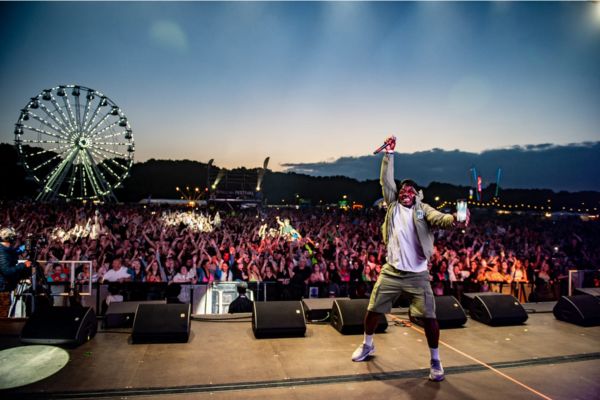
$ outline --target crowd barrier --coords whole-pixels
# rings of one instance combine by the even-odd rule
[[[191,284],[138,282],[104,283],[93,282],[90,290],[87,282],[83,284],[76,284],[77,301],[82,305],[94,308],[98,315],[104,315],[109,301],[132,301],[165,300],[169,303],[184,303],[191,304],[193,314],[218,314],[227,313],[229,303],[237,297],[237,282],[217,282],[209,284]],[[340,297],[361,298],[369,298],[374,282],[340,283],[325,283],[301,285],[285,284],[278,282],[248,282],[248,297],[255,301],[297,300],[304,298]],[[480,283],[466,282],[431,281],[433,291],[436,296],[451,295],[460,300],[464,293],[490,291],[513,295],[522,302],[533,301],[548,301],[557,300],[562,295],[566,295],[568,290],[567,285],[551,284],[541,286],[534,283],[518,282],[507,283],[503,282],[486,282]],[[65,306],[74,301],[73,296],[74,291],[69,282],[50,282],[49,287],[54,306]]]

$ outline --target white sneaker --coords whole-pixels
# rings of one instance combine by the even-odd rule
[[[370,346],[365,343],[362,343],[353,353],[352,357],[352,361],[359,362],[359,361],[363,361],[369,356],[373,354],[375,350],[375,346],[373,345]]]
[[[431,381],[438,382],[443,381],[445,377],[444,376],[444,371],[440,360],[436,360],[432,359],[430,363],[430,371],[429,378]]]

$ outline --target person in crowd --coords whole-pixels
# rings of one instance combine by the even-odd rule
[[[489,266],[487,270],[485,273],[486,280],[489,282],[499,283],[504,282],[504,275],[498,270],[498,266],[497,264],[493,264],[490,268]]]
[[[230,269],[230,264],[225,261],[221,263],[219,268],[217,268],[215,277],[217,281],[222,282],[229,282],[234,280],[233,275]]]
[[[294,265],[292,261],[287,261],[283,257],[279,265],[279,270],[277,274],[277,280],[283,285],[288,285],[291,279],[294,275]]]
[[[146,282],[155,283],[160,282],[162,281],[159,269],[159,265],[157,260],[153,259],[148,266],[146,270]]]
[[[69,280],[69,276],[64,270],[62,265],[60,264],[57,264],[53,265],[53,271],[51,275],[47,278],[49,282],[66,282]]]
[[[527,284],[528,280],[523,264],[520,260],[515,260],[515,261],[512,268],[512,272],[510,276],[510,281],[515,282],[523,282]]]
[[[84,284],[88,283],[90,279],[91,272],[90,271],[90,267],[88,263],[84,263],[86,264],[83,264],[81,272],[78,273],[76,279],[77,283]]]
[[[178,269],[177,261],[173,255],[168,255],[165,262],[165,269],[166,281],[168,282],[172,282],[174,278],[177,273]]]
[[[17,239],[17,234],[14,229],[5,227],[0,230],[0,317],[7,317],[9,312],[10,304],[10,293],[14,290],[22,276],[25,272],[27,268],[31,266],[31,262],[19,262],[19,254],[23,252],[24,247],[19,248],[15,248],[14,245]]]
[[[120,256],[115,256],[111,263],[111,269],[106,272],[103,277],[103,283],[110,282],[127,282],[131,281],[131,276],[127,267],[122,266],[122,260]]]
[[[177,272],[173,278],[172,282],[175,283],[180,283],[195,284],[197,281],[196,275],[193,271],[193,270],[188,271],[187,267],[184,265],[180,267],[179,272]]]
[[[320,266],[321,265],[316,265],[313,267],[313,271],[311,274],[309,278],[309,283],[312,284],[318,284],[323,283],[325,282],[325,278]]]
[[[257,265],[253,261],[249,264],[248,269],[248,281],[251,282],[261,282],[262,278],[259,270]]]
[[[131,268],[128,269],[128,271],[131,276],[131,281],[134,282],[145,282],[146,280],[146,273],[144,269],[142,268],[142,264],[140,260],[138,259],[134,259],[131,263]]]
[[[306,285],[312,273],[311,268],[307,264],[307,259],[303,256],[301,256],[298,262],[298,264],[294,269],[294,275],[291,277],[290,282],[291,290],[293,298],[299,300],[304,294],[306,289]]]
[[[237,287],[238,297],[230,303],[229,307],[228,312],[232,314],[235,313],[248,313],[253,311],[253,302],[249,299],[248,299],[246,294],[247,288],[247,282],[238,282]]]
[[[278,278],[276,273],[275,272],[275,262],[272,260],[264,263],[262,272],[261,273],[263,282],[277,282]]]
[[[51,267],[64,260],[89,260],[93,262],[92,277],[100,283],[110,269],[114,255],[126,260],[142,260],[147,282],[166,282],[177,274],[179,265],[195,268],[200,278],[200,265],[207,259],[206,277],[214,271],[213,281],[219,279],[219,269],[225,272],[224,262],[228,264],[227,280],[248,280],[248,265],[252,259],[260,268],[261,280],[266,281],[262,265],[274,265],[280,294],[284,293],[294,275],[294,269],[304,257],[311,274],[314,266],[319,265],[324,275],[327,296],[348,296],[352,272],[349,262],[370,267],[371,279],[377,281],[387,252],[380,227],[385,217],[385,211],[372,208],[342,211],[323,207],[305,208],[299,210],[267,208],[260,210],[258,219],[256,210],[219,210],[222,222],[211,231],[201,231],[175,220],[178,216],[190,216],[189,210],[172,206],[148,206],[133,204],[84,205],[71,203],[56,207],[45,203],[0,202],[0,228],[14,227],[21,238],[33,235],[42,237],[37,259]],[[567,286],[565,277],[569,269],[596,269],[600,263],[600,223],[569,216],[549,219],[535,213],[500,215],[478,209],[477,224],[464,232],[432,229],[438,253],[428,267],[435,276],[443,260],[447,263],[449,277],[452,264],[457,278],[455,257],[462,263],[462,284],[465,292],[482,290],[476,276],[480,266],[507,263],[512,277],[516,260],[520,262],[530,285],[562,290],[566,295]],[[278,236],[277,215],[283,221],[288,218],[300,235],[293,241]],[[267,237],[258,236],[262,224],[268,224]],[[366,292],[372,292],[373,282],[365,281]],[[536,280],[544,262],[546,271]],[[195,214],[206,213],[214,216],[214,211],[204,210]],[[481,282],[486,291],[485,270]],[[48,279],[54,271],[50,268],[45,274]],[[17,248],[20,242],[16,241],[8,247]]]

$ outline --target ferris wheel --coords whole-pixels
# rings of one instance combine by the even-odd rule
[[[126,116],[117,104],[101,92],[79,85],[63,85],[45,90],[31,99],[21,111],[15,127],[15,144],[25,169],[41,187],[37,200],[47,201],[62,198],[69,200],[116,200],[113,190],[120,186],[127,176],[132,165],[135,150],[132,130]]]

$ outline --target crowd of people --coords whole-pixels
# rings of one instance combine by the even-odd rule
[[[30,203],[5,203],[0,206],[0,227],[12,226],[20,234],[16,245],[35,243],[36,249],[29,248],[21,257],[28,257],[37,250],[36,259],[45,261],[46,276],[49,282],[70,281],[70,266],[61,261],[90,261],[76,265],[77,281],[118,282],[149,282],[207,284],[220,281],[277,282],[285,290],[277,296],[305,297],[312,288],[318,288],[320,296],[367,296],[385,261],[386,253],[381,234],[384,210],[368,209],[355,212],[321,208],[298,210],[291,208],[266,208],[258,210],[191,210],[139,205],[64,205],[60,207]],[[597,269],[600,264],[600,224],[596,221],[583,221],[577,217],[549,218],[532,214],[499,215],[487,210],[473,210],[470,227],[436,232],[435,250],[428,266],[435,294],[458,294],[462,291],[496,290],[499,283],[526,282],[535,283],[537,299],[556,296],[562,285],[564,291],[568,269]],[[592,285],[598,285],[598,276],[592,276]]]

